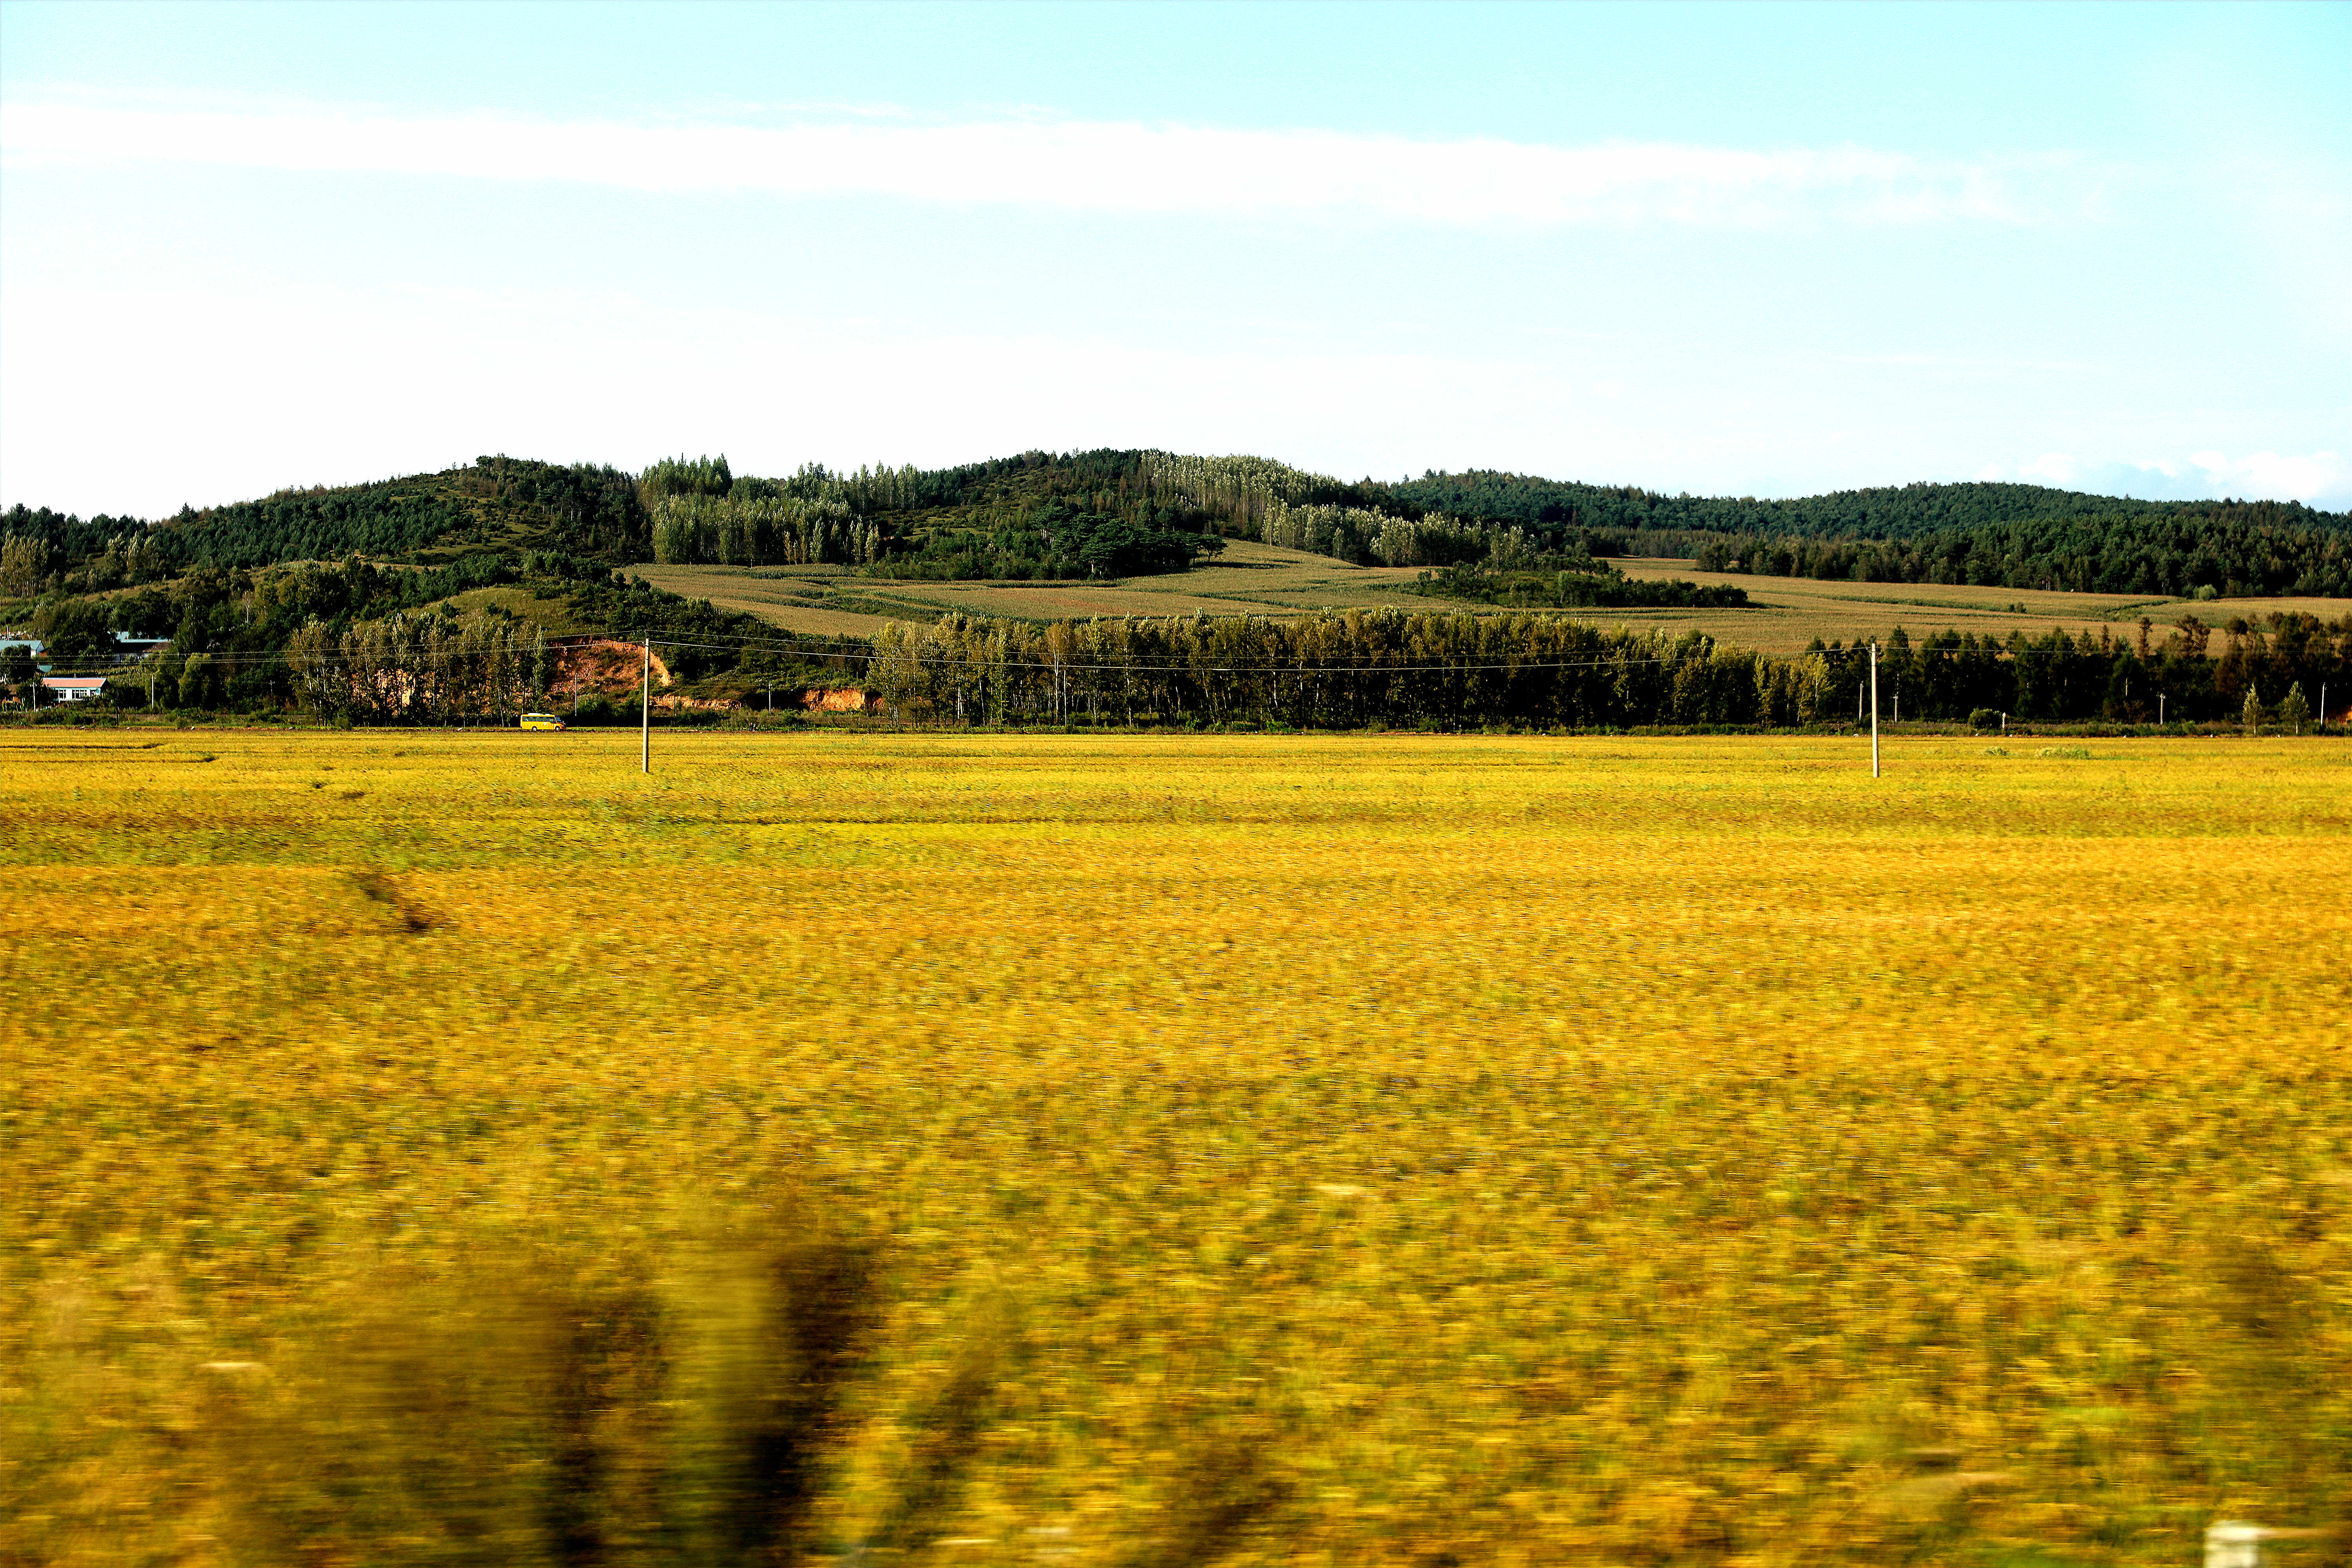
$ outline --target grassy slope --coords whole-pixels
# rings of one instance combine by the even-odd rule
[[[1688,562],[1626,562],[1622,566],[1631,577],[1670,577],[1741,586],[1751,596],[1749,608],[1727,611],[1626,611],[1610,617],[1630,625],[1692,625],[1738,646],[1771,653],[1802,649],[1813,637],[1848,642],[1881,635],[1898,623],[1913,632],[1950,629],[2004,638],[2016,630],[2038,637],[2056,626],[2079,634],[2133,630],[2143,615],[2154,624],[2158,643],[2181,616],[2192,614],[2210,626],[2240,616],[2257,620],[2273,614],[2294,613],[2331,618],[2352,615],[2352,600],[2316,598],[2240,599],[2199,602],[2189,599],[1950,585],[1832,582],[1696,572]]]
[[[832,630],[842,615],[858,615],[857,627],[869,630],[891,617],[929,619],[950,611],[1039,620],[1089,616],[1252,615],[1286,616],[1325,607],[1385,605],[1424,609],[1444,604],[1401,591],[1419,572],[1409,568],[1357,568],[1328,558],[1244,541],[1233,541],[1213,563],[1181,573],[1108,582],[940,583],[864,578],[835,568],[635,567],[655,586],[758,615],[793,630]]]
[[[577,616],[551,584],[542,584],[546,591],[535,591],[531,584],[522,584],[472,589],[422,607],[423,614],[446,602],[462,612],[496,606],[520,620],[533,622],[550,637],[601,630]]]

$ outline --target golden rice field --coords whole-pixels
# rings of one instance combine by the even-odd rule
[[[2352,1483],[2352,751],[2320,741],[2092,742],[2087,756],[1942,739],[1893,742],[1883,781],[1846,739],[658,735],[649,780],[631,733],[0,731],[0,1564],[454,1563],[1437,1564],[2189,1564],[2214,1518],[2339,1530]],[[2344,1562],[2343,1538],[2288,1543],[2277,1563]]]

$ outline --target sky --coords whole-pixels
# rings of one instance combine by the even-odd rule
[[[1780,496],[1920,480],[2005,479],[2148,498],[2265,497],[2352,508],[2352,5],[470,5],[0,4],[0,502],[148,517],[273,490],[439,468],[489,452],[639,468],[664,454],[726,453],[739,474],[1112,447],[1252,453],[1353,479],[1482,467],[1689,493]]]

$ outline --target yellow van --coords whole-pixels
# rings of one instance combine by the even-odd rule
[[[566,728],[565,721],[554,714],[535,712],[522,715],[520,721],[520,728],[526,731],[560,731]]]

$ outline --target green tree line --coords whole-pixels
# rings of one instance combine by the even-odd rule
[[[1886,712],[1924,720],[1964,720],[1980,713],[2003,713],[2025,721],[2209,721],[2242,718],[2250,696],[2265,713],[2299,689],[2308,714],[2315,713],[2324,689],[2332,708],[2342,710],[2352,686],[2352,616],[2329,622],[2306,615],[2286,613],[2258,626],[2239,617],[2220,629],[2186,616],[2158,642],[2144,619],[2136,635],[2102,631],[2096,637],[2053,630],[2037,638],[2013,633],[2006,640],[1947,631],[1913,641],[1899,626],[1881,646],[1879,677]],[[1860,711],[1866,672],[1863,646],[1816,646],[1847,674],[1843,683],[1848,713]]]
[[[1223,538],[1185,522],[1179,513],[1144,499],[1113,510],[1085,510],[1081,500],[1049,500],[1023,512],[1002,508],[979,527],[934,531],[915,549],[875,561],[868,569],[875,575],[940,580],[1120,578],[1182,571],[1199,558],[1222,551]]]
[[[2262,527],[2306,527],[2338,531],[2352,528],[2352,515],[2319,510],[2291,500],[2147,501],[2005,482],[1915,483],[1785,499],[1670,495],[1636,487],[1586,484],[1492,470],[1448,473],[1433,470],[1417,479],[1378,487],[1393,509],[1403,506],[1547,530],[1570,527],[1695,541],[1706,535],[1749,535],[1773,538],[1897,540],[2021,522],[2087,517],[2209,519]]]
[[[1685,580],[1629,580],[1605,562],[1570,562],[1551,570],[1499,570],[1485,565],[1458,565],[1422,574],[1407,591],[1428,596],[1521,608],[1738,608],[1748,605],[1747,591],[1734,584],[1697,584]]]
[[[2266,595],[2352,596],[2352,530],[2270,521],[2219,511],[2148,514],[2083,514],[1942,530],[1891,540],[1744,534],[1705,541],[1695,552],[1700,569],[1833,580],[1979,585],[2207,598]]]
[[[520,713],[544,698],[556,668],[543,633],[509,618],[478,611],[456,616],[396,614],[385,619],[357,623],[338,636],[316,620],[295,631],[283,650],[294,693],[304,708],[328,716],[364,722],[446,722],[474,716],[500,717]]]
[[[833,563],[865,564],[876,561],[887,549],[887,536],[880,523],[856,516],[841,500],[807,500],[782,495],[747,498],[690,491],[663,494],[653,505],[653,557],[657,563],[748,565]]]
[[[866,680],[902,718],[962,723],[1245,724],[1296,728],[1598,728],[1664,725],[1787,727],[1866,719],[1867,647],[1821,644],[1786,659],[1725,647],[1703,634],[1607,630],[1554,615],[1415,613],[1385,608],[1276,620],[1193,617],[1025,624],[950,616],[929,625],[893,625],[875,638]],[[2250,691],[2268,712],[2296,689],[2314,705],[2325,686],[2336,705],[2352,692],[2352,616],[2332,623],[2289,614],[2263,627],[2235,621],[2218,657],[2208,654],[2212,630],[2189,617],[2158,647],[2147,635],[1988,638],[1946,632],[1915,644],[1898,626],[1882,647],[1878,669],[1883,713],[1917,720],[1966,721],[1982,710],[2043,721],[2188,721],[2240,718]]]

